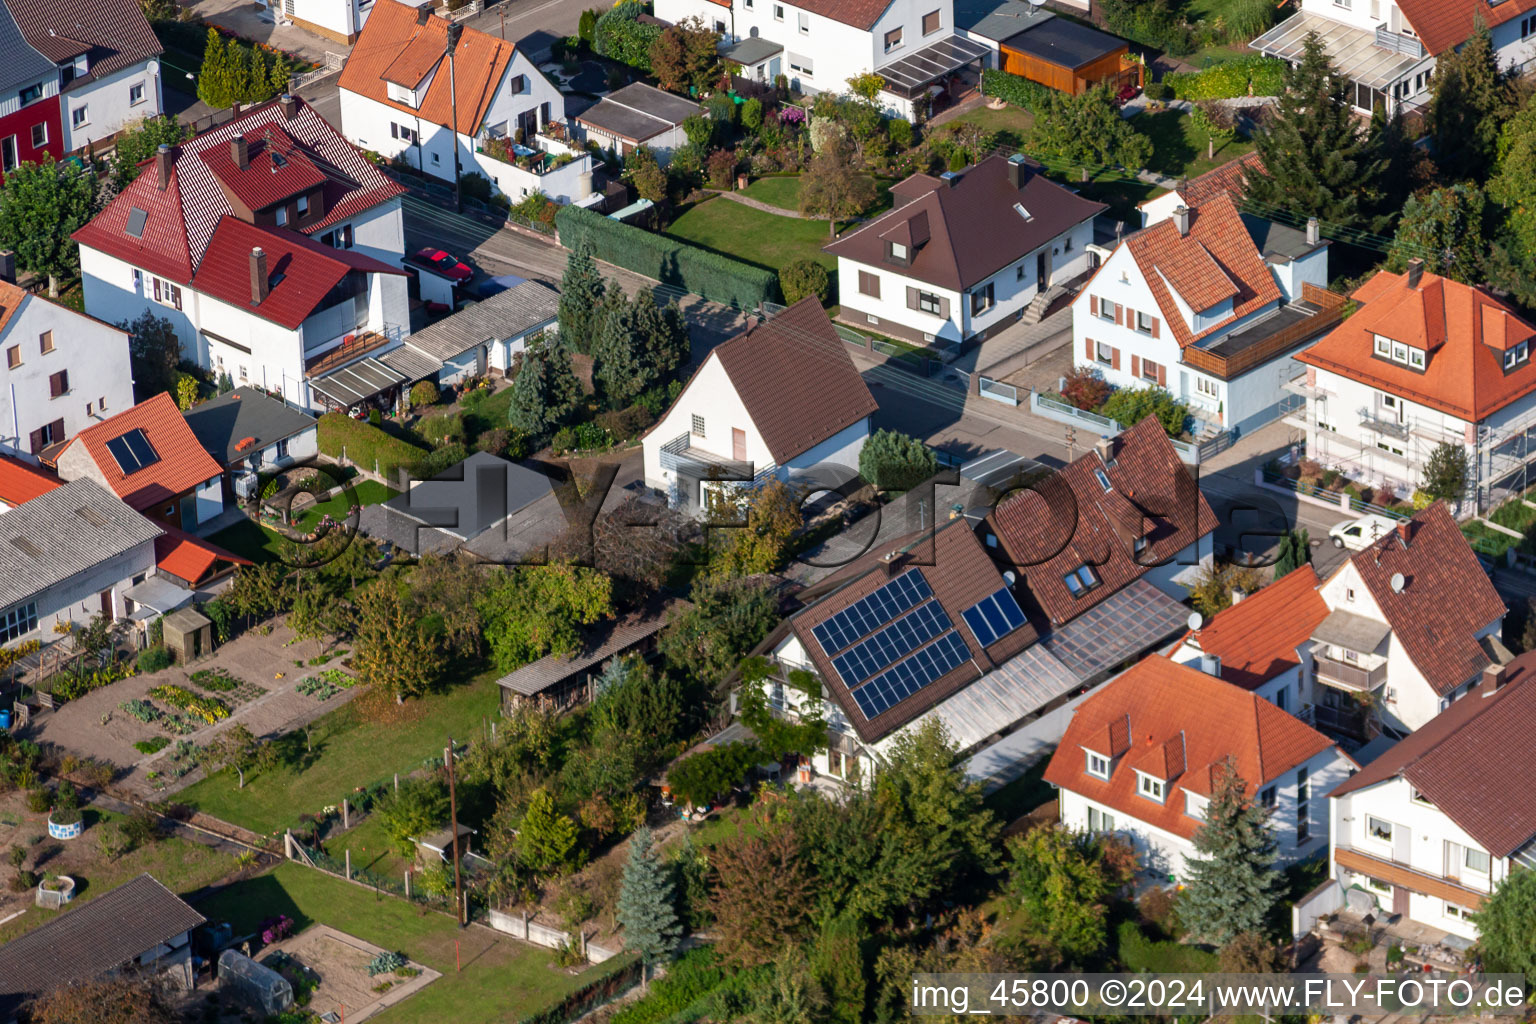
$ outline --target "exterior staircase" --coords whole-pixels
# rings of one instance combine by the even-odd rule
[[[1034,325],[1040,323],[1044,318],[1055,299],[1061,295],[1064,289],[1059,286],[1051,286],[1037,294],[1021,315],[1020,322],[1027,325]]]

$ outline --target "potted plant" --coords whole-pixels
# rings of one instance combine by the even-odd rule
[[[66,840],[78,837],[83,830],[83,817],[79,808],[78,795],[73,785],[66,780],[60,783],[55,794],[54,806],[48,818],[48,831],[52,838]]]

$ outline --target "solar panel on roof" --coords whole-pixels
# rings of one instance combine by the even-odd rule
[[[963,611],[962,616],[983,647],[989,646],[997,640],[1021,626],[1025,620],[1024,614],[1010,590],[1004,587]]]
[[[813,634],[829,656],[850,646],[882,627],[921,602],[932,598],[933,594],[928,582],[919,570],[912,569],[812,628]]]
[[[129,432],[107,441],[106,447],[117,463],[121,472],[127,476],[159,461],[159,457],[141,429],[135,428]]]
[[[833,659],[833,665],[847,687],[853,688],[944,631],[952,628],[952,621],[937,600],[930,600]]]
[[[137,238],[142,237],[147,218],[147,211],[136,207],[131,209],[127,222],[126,231],[130,236]]]
[[[890,708],[910,698],[970,658],[970,652],[958,632],[950,630],[928,646],[921,649],[869,681],[852,694],[866,720],[871,720]]]

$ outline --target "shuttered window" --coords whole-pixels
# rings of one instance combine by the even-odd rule
[[[864,271],[859,271],[858,283],[859,293],[868,296],[876,298],[880,298],[880,279],[877,275]]]
[[[49,379],[50,397],[57,398],[67,393],[69,389],[67,370],[62,370],[50,375]]]

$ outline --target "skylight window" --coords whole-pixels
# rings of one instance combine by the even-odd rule
[[[1096,478],[1105,492],[1112,491],[1112,484],[1105,471],[1101,468],[1096,468],[1094,471]]]
[[[1097,586],[1100,581],[1091,567],[1085,564],[1063,577],[1064,582],[1073,597],[1078,597]]]
[[[130,210],[125,231],[132,237],[141,238],[147,221],[147,211],[140,208],[135,207]]]
[[[1013,207],[1017,213],[1027,221],[1033,219],[1033,215],[1020,203],[1016,202]]]

